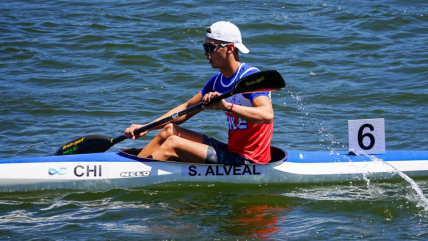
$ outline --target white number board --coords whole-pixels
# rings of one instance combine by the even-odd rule
[[[349,145],[349,150],[357,154],[378,154],[385,153],[385,126],[383,117],[376,119],[349,120],[348,121]]]

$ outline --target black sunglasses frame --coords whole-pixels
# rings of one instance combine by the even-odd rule
[[[216,50],[216,49],[218,46],[225,47],[229,44],[227,43],[217,44],[205,43],[203,44],[202,44],[204,48],[205,53],[211,54],[217,51]]]

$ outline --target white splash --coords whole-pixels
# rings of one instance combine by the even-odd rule
[[[419,203],[418,201],[417,207],[423,207],[425,211],[428,211],[428,200],[425,196],[418,184],[411,178],[404,173],[399,170],[392,165],[387,162],[372,155],[369,155],[371,156],[367,156],[374,162],[381,163],[391,170],[387,170],[387,171],[392,173],[397,174],[411,185],[412,189],[416,192],[419,198]],[[369,187],[370,182],[369,178],[368,180],[364,174],[364,178],[367,182],[367,186]]]

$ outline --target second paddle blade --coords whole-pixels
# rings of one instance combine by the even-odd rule
[[[110,148],[113,144],[110,138],[100,135],[88,135],[74,140],[69,142],[62,146],[56,151],[55,155],[67,155],[78,154],[97,153],[104,152]]]
[[[282,89],[285,87],[285,82],[283,78],[280,73],[275,70],[265,70],[250,75],[245,77],[241,79],[235,84],[233,94],[242,93],[258,92],[271,91]]]

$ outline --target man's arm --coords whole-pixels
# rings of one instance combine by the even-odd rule
[[[208,109],[220,110],[229,111],[242,119],[252,123],[259,124],[268,124],[272,122],[274,118],[274,114],[271,101],[269,97],[265,96],[259,96],[252,100],[252,107],[242,106],[238,105],[234,105],[223,100],[217,103],[210,105],[204,105],[203,108]],[[216,92],[212,92],[205,95],[202,100],[205,103],[207,103],[213,98],[220,95],[220,94]]]
[[[269,97],[265,96],[257,96],[252,102],[252,107],[243,106],[237,105],[233,105],[233,108],[231,103],[227,103],[226,110],[230,110],[232,108],[231,112],[242,119],[252,123],[259,124],[269,124],[273,121],[274,117],[274,113],[271,101]]]
[[[197,94],[186,102],[172,109],[160,117],[153,121],[154,122],[160,120],[169,116],[173,114],[181,111],[191,107],[201,102],[202,100],[202,95],[200,91],[198,94]],[[202,111],[204,109],[200,109],[182,116],[171,121],[158,126],[152,129],[160,129],[167,124],[172,122],[178,125],[185,122],[186,121],[196,114]],[[145,125],[141,125],[133,124],[131,126],[124,131],[124,134],[127,138],[136,140],[137,139],[147,134],[148,131],[142,133],[141,132],[139,136],[134,136],[134,131],[144,126]]]

